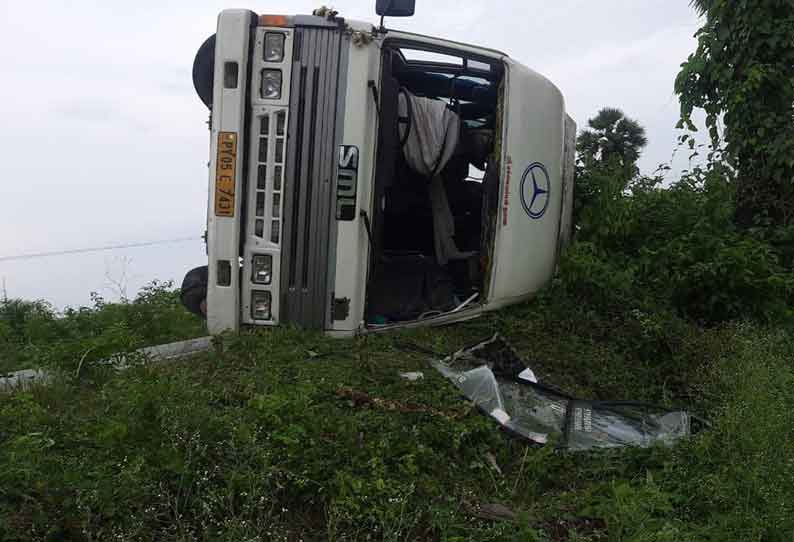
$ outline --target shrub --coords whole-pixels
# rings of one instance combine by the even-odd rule
[[[663,311],[672,309],[707,326],[738,318],[750,318],[763,322],[791,319],[794,300],[794,230],[787,228],[756,230],[738,229],[733,223],[733,174],[730,167],[713,161],[705,168],[697,167],[667,188],[661,188],[661,178],[635,178],[626,191],[620,189],[623,179],[607,165],[584,171],[581,179],[587,192],[592,194],[587,207],[580,211],[580,228],[577,234],[578,247],[574,244],[562,265],[562,276],[567,288],[595,307],[610,312],[625,306],[637,306]],[[601,184],[601,190],[588,189],[593,182]]]
[[[643,254],[648,280],[655,288],[668,294],[675,307],[685,315],[709,323],[719,322],[740,318],[752,318],[766,322],[791,316],[788,302],[794,292],[794,274],[781,266],[778,256],[771,245],[750,235],[731,232],[715,235],[708,232],[694,231],[673,239],[656,251],[648,250]]]
[[[606,314],[613,314],[622,312],[628,307],[635,304],[641,297],[636,290],[636,279],[634,267],[618,254],[610,253],[589,242],[581,242],[573,245],[562,262],[560,272],[560,281],[562,288],[589,308],[599,310]]]
[[[204,333],[202,322],[182,307],[176,290],[171,282],[154,281],[145,287],[132,302],[108,303],[99,295],[92,293],[93,307],[68,308],[61,314],[57,314],[50,304],[41,301],[5,300],[0,303],[0,370],[6,371],[47,366],[74,372],[81,363],[86,368],[96,361],[141,347],[200,336]]]

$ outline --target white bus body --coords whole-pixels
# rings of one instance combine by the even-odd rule
[[[248,10],[227,10],[220,13],[215,41],[211,107],[211,153],[207,231],[208,273],[205,309],[209,331],[214,334],[247,326],[293,324],[339,336],[411,326],[440,324],[462,320],[530,298],[552,278],[560,251],[570,234],[576,124],[566,115],[562,93],[545,78],[497,51],[399,31],[378,29],[371,24],[317,16],[259,16]],[[418,137],[422,127],[415,111],[400,117],[400,93],[444,102],[460,121],[461,141],[449,166],[436,173],[443,181],[456,227],[454,240],[470,256],[442,263],[433,252],[435,202],[427,204],[421,179],[409,169],[397,138]],[[472,163],[485,169],[481,179],[471,179]]]

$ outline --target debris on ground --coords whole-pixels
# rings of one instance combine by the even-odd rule
[[[329,352],[319,352],[312,350],[307,350],[306,353],[308,357],[306,361],[310,361],[321,360],[327,358],[333,353]]]
[[[424,374],[421,372],[407,372],[405,373],[400,373],[401,378],[413,382],[424,379]]]
[[[52,376],[44,371],[40,370],[22,370],[0,375],[0,393],[5,392],[9,392],[26,391],[37,384],[45,384],[51,381]]]
[[[412,414],[416,413],[427,414],[451,420],[461,418],[466,415],[469,411],[456,412],[452,413],[444,412],[428,406],[406,403],[372,396],[364,392],[354,390],[350,388],[339,388],[336,392],[337,396],[344,399],[350,400],[353,406],[357,407],[364,406],[371,406],[385,410]]]
[[[495,471],[501,476],[503,475],[501,468],[500,468],[494,455],[490,452],[488,452],[485,457],[490,467]]]
[[[213,337],[202,337],[161,345],[141,348],[131,352],[117,354],[109,358],[97,361],[96,364],[114,368],[119,371],[127,370],[135,363],[144,360],[159,362],[175,360],[207,351],[213,347],[220,348]],[[0,375],[0,393],[7,392],[11,393],[25,391],[34,385],[45,385],[64,375],[40,369],[28,369]],[[78,365],[75,377],[79,377],[81,368],[91,350],[87,350],[83,355]]]
[[[497,334],[491,338],[459,351],[440,361],[434,359],[431,364],[457,386],[468,399],[498,422],[506,430],[536,444],[544,445],[552,441],[559,447],[571,450],[582,450],[630,446],[647,447],[657,444],[669,445],[692,434],[692,422],[697,419],[685,411],[677,411],[634,401],[596,401],[580,400],[541,383],[504,338]]]
[[[466,510],[470,515],[480,519],[491,521],[496,521],[515,522],[518,517],[516,513],[505,505],[498,503],[475,504],[464,502],[464,506]]]

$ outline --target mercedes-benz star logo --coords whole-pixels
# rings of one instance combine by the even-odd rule
[[[533,219],[539,219],[543,217],[548,207],[550,199],[550,177],[544,165],[539,162],[535,162],[528,166],[523,176],[521,186],[521,197],[522,205],[528,215]]]

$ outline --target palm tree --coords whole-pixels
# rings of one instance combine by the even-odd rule
[[[713,5],[715,0],[691,0],[690,4],[702,15],[706,14]]]
[[[591,166],[607,165],[614,162],[623,169],[627,180],[635,176],[638,171],[636,165],[642,150],[647,144],[645,130],[639,123],[625,115],[620,109],[612,108],[604,108],[593,118],[588,121],[589,129],[583,131],[578,138],[577,147],[582,163]]]

